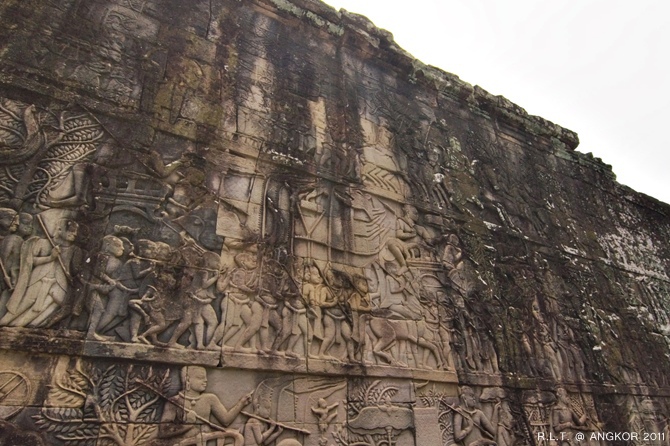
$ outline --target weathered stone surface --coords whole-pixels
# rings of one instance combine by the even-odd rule
[[[589,444],[617,443],[606,433],[635,432],[634,444],[667,444],[670,395],[669,206],[618,185],[608,165],[575,151],[577,135],[448,74],[415,60],[365,18],[309,0],[90,0],[1,0],[0,5],[0,341],[0,444],[109,445],[168,445],[387,446],[576,444],[577,433]]]

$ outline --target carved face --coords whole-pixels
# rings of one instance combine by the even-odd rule
[[[418,213],[417,209],[412,206],[408,205],[406,205],[405,207],[404,205],[404,210],[406,218],[412,221],[416,221],[418,218]]]
[[[10,224],[9,225],[8,230],[11,234],[12,233],[16,232],[19,226],[19,218],[17,214],[12,220]]]
[[[78,226],[75,222],[70,222],[64,229],[63,239],[66,241],[70,242],[74,242],[77,238],[78,230]]]
[[[23,236],[27,236],[33,233],[33,219],[32,215],[25,213],[21,213],[19,216],[19,224],[18,231],[19,235]]]
[[[205,392],[207,385],[207,374],[205,369],[200,367],[190,367],[188,375],[188,381],[190,389],[196,392]]]
[[[115,237],[105,237],[105,251],[110,254],[116,257],[121,257],[124,253],[124,247],[123,242],[119,238]]]

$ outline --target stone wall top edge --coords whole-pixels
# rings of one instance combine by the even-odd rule
[[[493,95],[480,86],[470,84],[454,74],[422,62],[403,49],[394,41],[392,32],[379,28],[367,17],[342,9],[338,11],[318,0],[257,0],[270,4],[318,27],[326,28],[331,34],[344,35],[345,31],[361,34],[379,51],[379,57],[392,59],[396,63],[401,62],[412,69],[410,75],[413,82],[421,83],[443,94],[453,97],[472,108],[484,111],[488,116],[500,120],[531,134],[558,139],[570,150],[575,150],[579,143],[579,139],[577,133],[538,116],[528,114],[526,110],[501,95]]]

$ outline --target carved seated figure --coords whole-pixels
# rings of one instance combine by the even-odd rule
[[[227,428],[235,419],[244,407],[251,402],[253,392],[243,397],[230,409],[226,409],[217,395],[205,392],[207,385],[207,371],[203,367],[193,366],[185,366],[182,370],[182,381],[183,389],[177,396],[168,400],[164,409],[159,430],[159,439],[169,439],[169,446],[207,446],[209,441],[216,441],[217,446],[223,446],[229,440],[233,446],[244,446],[244,436],[237,431]],[[213,417],[217,422],[210,421]]]
[[[461,389],[461,406],[458,407],[454,416],[454,439],[459,442],[464,446],[484,446],[489,445],[494,446],[497,444],[495,440],[497,431],[493,424],[497,424],[499,404],[495,406],[493,416],[492,414],[493,421],[486,416],[483,411],[476,407],[478,400],[472,388],[464,385]]]

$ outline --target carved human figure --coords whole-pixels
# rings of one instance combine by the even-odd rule
[[[330,423],[337,417],[338,413],[336,409],[339,405],[339,401],[329,405],[324,398],[319,398],[316,406],[310,408],[311,410],[317,418],[320,437],[320,444],[325,444],[327,441],[326,437]],[[325,442],[321,440],[326,440]]]
[[[422,318],[422,307],[417,297],[411,281],[407,280],[401,273],[401,269],[393,262],[387,262],[385,266],[387,274],[386,278],[387,292],[382,298],[380,307],[390,310],[393,314],[402,318],[412,320],[418,320]]]
[[[259,282],[256,255],[251,253],[243,252],[235,256],[235,262],[237,267],[232,270],[230,274],[230,280],[228,283],[228,291],[226,295],[225,332],[221,341],[223,347],[237,334],[247,327],[251,316],[251,303],[258,291]],[[213,335],[216,339],[217,334]]]
[[[555,325],[558,349],[564,366],[564,371],[568,378],[578,381],[586,379],[585,363],[585,359],[576,341],[573,330],[563,321],[559,319],[554,321]]]
[[[329,357],[329,351],[335,343],[345,346],[347,357],[350,361],[355,361],[354,349],[351,337],[351,327],[346,319],[346,316],[342,308],[345,302],[347,292],[340,276],[336,274],[329,268],[326,272],[326,284],[321,288],[322,296],[319,300],[319,304],[322,310],[324,331],[324,337],[318,352],[317,356],[322,358]]]
[[[149,317],[144,308],[148,306],[148,302],[141,298],[148,298],[147,289],[149,286],[153,286],[153,281],[157,275],[157,249],[156,245],[153,241],[145,239],[141,239],[137,241],[137,255],[131,254],[131,258],[127,261],[131,277],[122,282],[128,289],[136,289],[139,291],[129,300],[130,316],[130,337],[132,342],[139,342],[138,336],[143,321],[149,323]]]
[[[279,437],[283,431],[283,427],[274,422],[271,417],[271,401],[266,398],[257,398],[253,403],[254,414],[259,417],[249,417],[244,427],[244,446],[268,446]]]
[[[497,431],[496,440],[498,446],[514,446],[516,443],[516,437],[514,431],[514,418],[509,407],[509,403],[505,401],[501,403],[499,416],[499,420],[497,424]]]
[[[39,327],[49,325],[49,319],[66,301],[68,291],[77,279],[72,277],[71,272],[77,270],[82,260],[82,250],[74,244],[77,237],[78,229],[78,224],[70,220],[62,220],[56,236],[52,238],[48,233],[46,238],[32,238],[25,242],[22,248],[20,273],[14,290],[7,304],[7,313],[0,321],[0,325],[16,326],[23,327],[28,326]]]
[[[20,270],[21,249],[25,239],[29,238],[32,234],[32,215],[25,213],[18,214],[12,209],[6,208],[2,208],[0,213],[1,217],[0,228],[3,232],[4,236],[0,242],[0,273],[2,277],[0,280],[0,318],[2,318],[6,312],[6,305],[16,285]]]
[[[586,427],[588,416],[585,412],[580,415],[573,409],[568,393],[564,388],[560,387],[556,391],[557,400],[551,411],[552,425],[555,435],[559,440],[559,445],[573,445],[575,431]]]
[[[131,275],[131,269],[129,264],[123,260],[125,249],[123,241],[119,237],[108,235],[103,238],[102,250],[98,260],[94,281],[88,284],[91,290],[90,305],[91,315],[87,337],[104,340],[98,333],[103,333],[114,327],[128,316],[128,307],[129,293],[138,291],[135,289],[128,289],[122,281]]]
[[[211,305],[215,298],[216,284],[219,278],[220,257],[216,254],[211,252],[205,252],[198,260],[196,268],[187,268],[187,273],[184,277],[189,279],[183,288],[181,300],[184,304],[184,310],[180,321],[168,342],[168,346],[172,347],[179,346],[177,342],[182,334],[193,325],[195,329],[196,349],[205,349],[205,338],[211,339],[218,321]],[[205,334],[205,325],[208,329]]]
[[[259,285],[258,293],[251,298],[249,318],[245,320],[245,328],[238,340],[236,344],[236,349],[240,349],[255,338],[258,340],[258,350],[262,353],[266,354],[272,352],[272,343],[270,340],[270,328],[272,327],[277,334],[281,329],[281,323],[279,309],[279,296],[277,291],[281,286],[282,276],[281,267],[274,261],[270,260],[263,263],[261,268],[262,273],[259,279]]]
[[[478,401],[473,389],[467,386],[463,386],[460,390],[461,405],[456,410],[454,417],[454,439],[459,442],[464,446],[475,446],[496,445],[496,427],[500,403],[496,404],[491,420],[477,407]]]
[[[319,269],[316,265],[312,264],[307,267],[304,273],[304,280],[302,289],[303,299],[307,303],[309,310],[309,318],[311,322],[311,328],[308,341],[309,346],[313,344],[315,338],[322,340],[324,336],[323,329],[323,317],[322,313],[321,302],[329,299],[329,290],[323,284],[323,278]]]
[[[542,314],[539,304],[536,298],[533,302],[531,309],[532,315],[536,322],[537,342],[541,345],[539,346],[544,353],[544,361],[555,379],[559,379],[562,377],[563,363],[551,331]]]
[[[180,319],[183,312],[183,305],[178,298],[174,288],[177,283],[171,260],[173,253],[169,245],[162,242],[144,243],[145,247],[144,253],[147,257],[149,270],[140,285],[141,295],[140,299],[134,299],[129,302],[129,307],[135,311],[131,316],[131,341],[136,342],[150,343],[149,339],[156,345],[160,344],[157,337],[174,321]],[[147,324],[147,328],[140,336],[139,332],[142,320]]]
[[[181,373],[183,389],[177,396],[168,400],[165,405],[159,430],[159,438],[175,441],[174,445],[181,446],[206,446],[210,440],[223,444],[227,440],[231,440],[234,446],[244,446],[244,437],[239,431],[227,428],[252,400],[253,392],[243,396],[231,409],[226,409],[216,394],[205,392],[207,387],[207,372],[205,368],[197,366],[184,366]]]
[[[281,315],[282,325],[280,332],[273,344],[273,350],[280,351],[285,343],[287,345],[283,353],[288,357],[296,358],[300,356],[299,349],[301,339],[304,345],[309,333],[307,318],[307,309],[300,295],[287,291],[285,297]]]
[[[456,234],[450,234],[447,238],[447,242],[442,254],[441,261],[442,265],[446,268],[448,272],[456,268],[459,263],[461,262],[463,254],[460,245],[460,240]]]
[[[372,308],[369,295],[368,281],[366,277],[358,275],[353,277],[353,289],[349,292],[348,303],[352,316],[353,325],[352,328],[352,340],[356,343],[355,354],[361,361],[364,359],[367,334],[366,329],[370,320]]]
[[[418,213],[415,207],[406,204],[403,208],[403,216],[397,218],[396,224],[395,237],[390,238],[387,242],[386,246],[397,262],[400,266],[397,275],[403,275],[409,271],[407,260],[416,256],[411,252],[416,250],[420,254],[422,243],[430,239],[430,235],[426,229],[415,222],[418,220]]]
[[[651,435],[645,442],[643,437],[634,444],[651,444],[654,446],[664,444],[670,434],[670,419],[658,411],[655,407],[654,401],[650,397],[645,397],[637,404],[630,405],[629,431],[634,432],[651,434],[658,440],[654,442]]]

